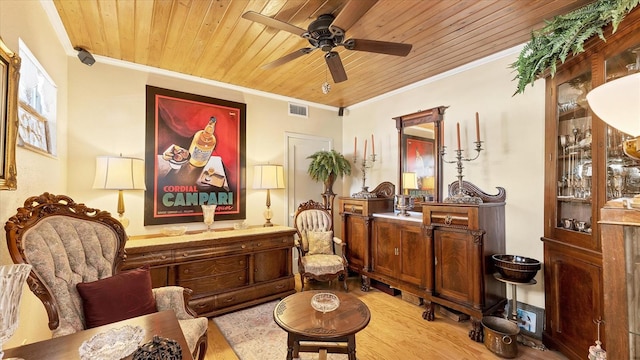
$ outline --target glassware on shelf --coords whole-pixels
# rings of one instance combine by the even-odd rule
[[[19,307],[24,283],[30,273],[32,266],[28,264],[16,264],[14,265],[8,265],[0,266],[0,359],[2,359],[4,354],[2,346],[14,333],[18,326],[19,311]]]
[[[640,171],[640,138],[635,138],[607,125],[606,138],[607,151],[605,153],[606,157],[607,175],[606,182],[607,186],[606,199],[625,198],[640,194],[640,187],[638,182]],[[608,82],[640,71],[640,44],[636,44],[605,59],[605,77]]]
[[[215,211],[217,206],[218,205],[202,205],[203,214],[204,222],[207,226],[207,232],[213,231],[211,229],[211,228],[214,222]]]

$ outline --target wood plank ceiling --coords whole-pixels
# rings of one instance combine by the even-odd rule
[[[532,30],[542,28],[545,19],[571,11],[594,0],[380,0],[346,32],[345,39],[356,38],[413,44],[410,54],[404,57],[349,50],[341,46],[335,48],[339,53],[348,77],[346,81],[334,84],[321,51],[315,51],[273,69],[263,70],[261,66],[309,45],[308,41],[299,36],[241,18],[246,11],[254,11],[305,29],[321,14],[338,14],[345,5],[344,0],[53,0],[72,45],[85,48],[93,54],[164,69],[335,107],[346,107],[425,79],[528,41]],[[332,85],[329,94],[322,93],[321,86],[326,80]]]

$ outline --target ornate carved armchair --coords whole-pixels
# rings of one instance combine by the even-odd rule
[[[305,279],[314,279],[320,281],[330,281],[338,278],[343,281],[345,291],[348,291],[347,278],[346,244],[340,239],[333,236],[333,227],[331,215],[325,208],[323,204],[310,200],[299,206],[295,215],[294,222],[297,233],[295,242],[298,253],[298,265],[301,278],[301,291],[304,290]],[[336,255],[336,247],[341,248],[341,255]]]
[[[27,282],[32,292],[43,302],[49,318],[49,327],[55,337],[80,331],[88,327],[83,308],[83,300],[76,287],[77,283],[87,283],[112,277],[118,273],[125,259],[125,244],[127,237],[121,224],[107,212],[89,208],[82,204],[78,204],[65,195],[44,194],[28,198],[16,214],[9,219],[5,225],[8,248],[14,263],[27,263],[33,266]],[[206,353],[208,319],[203,317],[197,317],[195,312],[187,306],[192,291],[181,287],[171,286],[151,290],[158,311],[174,310],[184,334],[194,359],[203,359]]]

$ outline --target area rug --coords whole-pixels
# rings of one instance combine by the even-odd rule
[[[216,317],[213,320],[220,330],[240,360],[285,360],[287,353],[287,333],[278,326],[273,319],[273,311],[278,301],[274,301],[246,309]],[[300,360],[311,360],[318,359],[319,355],[311,353],[300,353]],[[347,354],[328,354],[328,360],[339,360],[348,359]]]

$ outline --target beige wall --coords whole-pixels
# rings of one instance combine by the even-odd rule
[[[18,38],[22,39],[36,57],[58,87],[57,118],[57,126],[58,145],[56,157],[46,156],[18,147],[16,153],[18,187],[16,191],[0,191],[0,223],[2,227],[11,215],[15,214],[17,208],[22,206],[27,197],[47,192],[63,194],[67,192],[67,144],[68,82],[67,58],[39,2],[32,1],[4,0],[0,2],[0,36],[12,51],[18,52]],[[15,334],[5,346],[7,348],[50,337],[43,305],[25,286],[21,303],[20,324]],[[0,246],[0,264],[12,264],[4,240]]]
[[[117,194],[92,188],[96,155],[119,155],[144,157],[145,119],[145,84],[239,102],[247,103],[247,220],[251,223],[263,223],[264,193],[251,189],[252,165],[265,162],[284,163],[284,132],[311,134],[332,138],[337,150],[352,156],[354,136],[358,136],[360,152],[365,138],[375,135],[378,161],[367,175],[367,185],[372,187],[383,181],[397,182],[397,135],[393,117],[441,105],[450,106],[446,113],[446,146],[454,145],[455,123],[461,122],[463,148],[468,148],[474,136],[474,113],[480,112],[482,138],[486,149],[475,162],[465,163],[464,177],[491,194],[498,185],[507,189],[506,223],[508,252],[542,259],[543,189],[544,87],[541,81],[521,95],[512,97],[515,87],[509,63],[516,59],[514,54],[415,86],[399,94],[369,101],[347,109],[343,118],[337,117],[336,110],[324,106],[310,107],[310,119],[287,116],[287,99],[260,96],[254,92],[214,85],[196,79],[134,66],[115,66],[113,61],[100,59],[91,67],[81,64],[73,53],[66,55],[38,1],[0,0],[0,35],[11,49],[17,50],[18,36],[24,40],[58,85],[58,156],[54,159],[18,147],[18,191],[0,191],[0,223],[4,224],[27,197],[47,191],[64,194],[91,206],[116,213]],[[20,326],[7,348],[49,337],[43,306],[29,291],[25,291],[21,311]],[[126,213],[132,222],[127,232],[134,235],[158,231],[158,227],[143,227],[143,192],[125,192]],[[519,289],[519,300],[540,307],[545,306],[541,272],[538,285]],[[349,178],[344,178],[344,187],[336,186],[335,191],[346,196],[361,189],[361,173],[357,171]],[[284,192],[272,192],[274,223],[285,223],[284,200]],[[455,166],[447,164],[444,169],[445,184],[455,181]],[[11,263],[5,246],[0,246],[0,264]],[[200,228],[201,224],[187,224],[193,228]]]
[[[284,164],[285,132],[305,133],[333,138],[336,150],[341,151],[342,127],[336,109],[324,107],[310,107],[308,119],[287,115],[289,102],[207,84],[197,79],[166,72],[160,73],[149,72],[156,70],[137,66],[125,67],[106,64],[99,59],[91,68],[73,58],[69,60],[69,95],[72,100],[69,109],[69,175],[69,195],[94,207],[106,210],[116,215],[117,192],[92,189],[96,155],[122,155],[145,158],[145,84],[158,87],[239,102],[247,104],[246,148],[247,180],[247,220],[251,225],[264,223],[264,190],[252,190],[253,165],[270,162]],[[143,223],[144,201],[144,191],[125,191],[125,215],[131,220],[126,232],[131,235],[159,232],[161,225],[144,227]],[[286,223],[284,211],[285,196],[283,191],[273,191],[271,195],[274,223]],[[230,221],[216,221],[214,227],[231,227]],[[184,224],[193,229],[203,229],[205,225],[198,223]]]
[[[367,184],[372,187],[383,181],[397,183],[398,171],[398,144],[395,122],[391,118],[443,105],[448,107],[445,114],[445,144],[448,148],[447,160],[455,159],[451,151],[456,145],[455,135],[456,122],[461,124],[461,143],[465,156],[475,155],[475,150],[469,153],[475,139],[475,112],[479,112],[480,120],[481,138],[485,149],[477,160],[464,163],[464,180],[472,182],[488,193],[497,193],[496,186],[504,187],[507,193],[506,208],[506,252],[543,260],[543,245],[539,238],[543,235],[543,217],[544,83],[540,80],[522,95],[512,96],[515,90],[514,74],[508,65],[515,60],[517,54],[511,54],[474,68],[452,72],[440,78],[398,94],[358,105],[347,109],[343,124],[344,139],[343,146],[348,154],[353,153],[354,136],[358,136],[359,151],[361,156],[364,137],[375,135],[377,152],[380,160],[367,173]],[[537,276],[538,285],[518,288],[518,300],[535,306],[544,307],[543,275],[541,270]],[[457,169],[455,164],[444,164],[444,185],[457,181]],[[358,172],[347,186],[353,194],[363,185]]]

